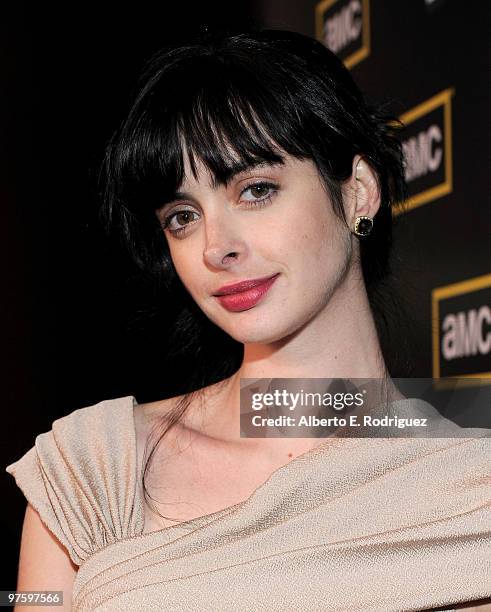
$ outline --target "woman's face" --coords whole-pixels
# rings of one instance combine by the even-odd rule
[[[204,166],[198,163],[198,181],[192,175],[187,156],[185,156],[185,179],[178,192],[186,195],[167,203],[157,213],[162,224],[169,223],[164,230],[176,271],[187,290],[207,317],[236,340],[243,343],[268,343],[281,340],[296,331],[324,309],[346,274],[352,255],[350,232],[333,211],[330,199],[323,187],[315,164],[309,160],[302,161],[285,154],[285,164],[256,167],[233,177],[228,185],[214,188]],[[242,310],[230,311],[214,295],[220,287],[246,280],[268,277],[279,274],[274,283],[257,303]],[[181,234],[172,233],[181,228]]]

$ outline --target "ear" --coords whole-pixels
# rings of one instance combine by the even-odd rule
[[[346,217],[350,227],[353,228],[357,216],[367,216],[373,219],[377,212],[380,206],[380,194],[376,174],[368,163],[361,155],[355,155],[353,159],[351,177],[343,184],[343,193],[346,213]]]

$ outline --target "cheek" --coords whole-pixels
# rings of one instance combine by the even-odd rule
[[[304,263],[304,267],[314,268],[318,270],[320,265],[331,268],[343,257],[343,232],[341,224],[330,208],[331,204],[323,199],[320,199],[318,204],[312,204],[310,208],[311,212],[303,217],[302,224],[297,224],[298,232],[291,232],[290,241],[291,249],[295,249]]]

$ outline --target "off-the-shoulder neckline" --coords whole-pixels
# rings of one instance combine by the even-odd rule
[[[328,438],[322,443],[297,456],[287,463],[273,471],[264,482],[255,489],[245,500],[212,513],[203,515],[156,530],[149,532],[143,533],[145,526],[145,511],[143,493],[139,482],[135,482],[135,496],[134,503],[141,518],[142,531],[131,536],[120,538],[109,545],[110,547],[134,541],[158,536],[168,533],[176,532],[179,538],[200,528],[225,519],[232,513],[239,510],[248,503],[252,503],[254,499],[277,479],[290,470],[299,463],[308,461],[310,457],[320,454],[329,446],[333,438]],[[135,397],[131,395],[120,399],[126,401],[126,408],[127,426],[130,427],[132,433],[131,437],[133,449],[133,471],[136,481],[140,476],[140,469],[138,465],[137,444],[137,434],[135,418],[135,409],[139,404]],[[344,443],[353,446],[360,444],[367,440],[378,440],[378,438],[343,438]],[[91,555],[86,561],[91,560],[99,554],[103,554],[107,547],[103,547]],[[392,402],[392,404],[397,404],[413,400],[415,398],[406,398]],[[463,438],[459,443],[465,443],[471,440]],[[178,533],[181,529],[186,529],[186,533]],[[456,443],[453,438],[451,446]]]
[[[241,507],[252,500],[255,496],[275,478],[300,461],[304,461],[314,454],[322,451],[332,442],[332,438],[327,438],[324,442],[298,455],[285,464],[274,470],[263,483],[258,486],[245,500],[211,513],[198,516],[193,519],[189,519],[160,529],[144,533],[137,534],[128,538],[123,538],[119,541],[131,540],[148,536],[160,534],[173,530],[190,527],[197,528],[201,526],[201,521],[207,519],[219,518],[223,515],[227,515],[232,511]],[[129,421],[131,428],[132,434],[134,465],[134,473],[137,480],[140,476],[140,466],[138,465],[137,442],[137,434],[135,418],[135,409],[139,404],[135,396],[129,395],[127,404]],[[136,485],[138,507],[142,517],[143,527],[144,531],[145,513],[144,501],[139,482]],[[345,438],[353,442],[353,438]]]
[[[274,470],[263,483],[258,486],[245,500],[211,513],[203,515],[190,519],[156,530],[144,533],[145,525],[145,504],[142,489],[138,480],[140,476],[140,468],[138,464],[137,443],[137,433],[135,417],[135,408],[140,404],[134,395],[130,395],[120,399],[127,400],[128,425],[131,429],[132,435],[134,473],[136,481],[135,492],[136,497],[135,501],[138,505],[138,511],[142,519],[143,528],[141,533],[127,538],[122,538],[118,541],[132,540],[136,538],[143,538],[171,532],[180,529],[198,528],[202,526],[202,522],[208,520],[205,524],[229,515],[232,512],[251,502],[267,487],[275,480],[289,471],[300,462],[304,462],[327,449],[336,438],[328,438],[320,444],[298,455],[285,464]],[[403,407],[408,402],[417,402],[436,414],[438,412],[432,405],[425,401],[417,398],[402,398],[391,402],[391,407]],[[349,441],[350,445],[362,443],[368,439],[376,440],[381,438],[341,438],[345,441]]]
[[[332,445],[332,441],[339,438],[327,438],[324,442],[298,455],[272,472],[263,483],[253,490],[245,500],[211,513],[198,516],[193,519],[181,521],[175,525],[171,525],[160,529],[144,533],[145,525],[145,504],[141,487],[139,482],[136,483],[136,492],[139,512],[142,518],[143,528],[140,534],[121,539],[121,541],[161,534],[180,529],[199,528],[203,520],[210,519],[210,522],[225,516],[251,502],[259,493],[276,479],[286,473],[299,463],[307,461],[312,457],[321,453],[327,448]],[[135,396],[131,395],[126,398],[128,402],[127,406],[128,410],[129,423],[132,433],[134,464],[134,473],[137,481],[140,477],[140,468],[138,464],[137,443],[137,434],[135,416],[135,408],[140,405]],[[377,438],[343,438],[343,440],[355,445],[367,439],[379,439]],[[414,402],[416,398],[403,398],[391,402],[392,406],[400,404],[404,405],[408,401]],[[424,403],[434,409],[430,404]]]

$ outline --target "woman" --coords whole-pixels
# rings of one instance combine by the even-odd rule
[[[409,411],[419,404],[403,398],[391,384],[372,310],[376,305],[377,287],[388,271],[392,205],[404,197],[402,154],[389,117],[368,106],[341,62],[320,43],[294,32],[265,31],[236,35],[215,35],[158,53],[149,64],[131,112],[108,146],[104,167],[105,187],[103,219],[116,229],[142,271],[156,273],[172,296],[181,295],[187,308],[178,327],[201,315],[245,347],[240,369],[223,379],[174,398],[139,405],[132,395],[79,409],[53,423],[53,430],[39,435],[33,448],[9,468],[29,501],[22,543],[18,589],[61,589],[73,610],[404,610],[449,609],[480,603],[491,594],[486,578],[485,499],[484,462],[489,438],[371,439],[298,437],[240,438],[240,379],[298,379],[377,379],[385,383],[371,392],[372,405]],[[227,288],[243,282],[249,290],[227,295]],[[40,560],[49,558],[49,569],[40,569]],[[61,578],[52,579],[55,565]]]

